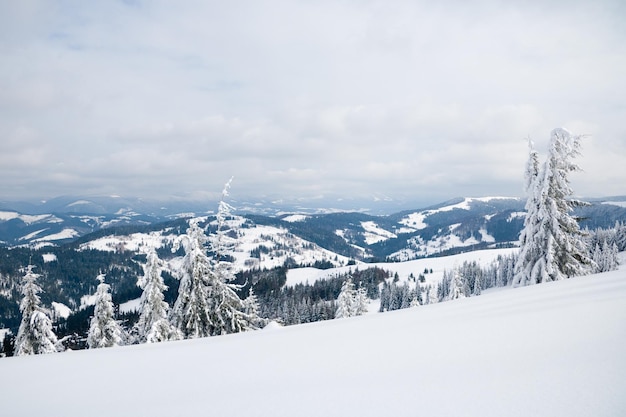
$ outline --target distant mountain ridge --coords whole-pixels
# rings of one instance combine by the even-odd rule
[[[514,244],[523,225],[525,200],[511,197],[456,198],[424,209],[408,210],[385,216],[376,216],[362,212],[337,212],[323,213],[298,210],[274,211],[271,215],[265,214],[277,208],[273,206],[269,209],[261,204],[257,205],[256,213],[248,211],[249,227],[271,226],[283,230],[341,256],[358,260],[384,260],[399,261],[469,250]],[[24,245],[35,247],[66,244],[78,240],[87,242],[108,234],[124,235],[136,231],[147,230],[153,232],[168,227],[169,222],[178,218],[207,215],[206,205],[187,205],[164,207],[138,199],[125,199],[118,197],[101,197],[94,199],[63,197],[48,202],[36,210],[24,213],[5,203],[0,206],[0,244],[8,247]],[[577,209],[575,215],[579,217],[583,228],[612,227],[617,220],[626,221],[626,196],[592,200],[588,206]],[[52,211],[43,212],[44,207]]]

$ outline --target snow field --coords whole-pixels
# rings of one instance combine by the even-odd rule
[[[626,268],[617,271],[527,287],[498,291],[471,298],[379,314],[204,339],[4,359],[0,360],[0,388],[3,414],[17,417],[39,415],[86,416],[164,416],[211,415],[234,416],[419,416],[612,416],[626,415],[626,355],[622,354],[626,341]]]
[[[288,270],[286,286],[293,286],[302,283],[312,284],[317,280],[331,278],[357,269],[362,270],[375,267],[398,274],[400,284],[406,282],[412,273],[416,279],[426,269],[433,269],[432,273],[424,274],[426,281],[420,285],[432,285],[436,287],[443,277],[444,270],[452,270],[455,266],[459,266],[465,261],[475,261],[480,265],[484,267],[496,260],[499,255],[504,256],[519,250],[515,248],[482,250],[443,257],[425,258],[410,261],[394,263],[371,263],[340,267],[323,270],[314,268],[302,268]]]

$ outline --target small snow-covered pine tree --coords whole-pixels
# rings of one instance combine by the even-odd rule
[[[421,289],[419,283],[420,282],[416,282],[415,288],[414,288],[410,291],[411,297],[411,299],[409,307],[416,307],[422,305],[421,294]]]
[[[220,335],[258,329],[260,319],[256,313],[246,313],[246,306],[237,293],[243,287],[232,282],[236,279],[231,259],[237,244],[237,231],[234,225],[232,212],[234,208],[226,202],[231,184],[232,177],[226,184],[223,190],[216,217],[217,228],[216,233],[209,237],[210,250],[213,255],[211,262],[211,272],[208,277],[209,283],[210,316],[212,324],[211,335]]]
[[[180,279],[178,297],[170,313],[172,324],[184,338],[193,338],[206,337],[211,335],[212,324],[209,313],[209,281],[208,277],[211,273],[211,263],[204,246],[207,238],[202,228],[198,225],[199,219],[191,219],[186,234],[180,236],[174,243],[172,250],[176,251],[182,245],[185,251],[180,270],[177,271]]]
[[[356,293],[353,282],[351,277],[347,278],[342,285],[342,287],[337,299],[337,309],[335,314],[335,318],[344,318],[353,317],[356,312],[356,307],[355,303],[356,299]]]
[[[537,239],[541,222],[539,215],[541,206],[541,195],[539,191],[542,187],[540,182],[539,171],[539,161],[538,152],[534,149],[531,141],[529,139],[529,154],[525,174],[525,191],[528,195],[527,201],[525,206],[526,212],[526,216],[524,220],[524,227],[519,236],[520,250],[515,266],[514,286],[522,286],[537,282],[537,277],[533,275],[545,269],[544,261],[542,253],[545,249]],[[503,286],[499,280],[497,286]]]
[[[466,297],[466,293],[465,289],[467,286],[466,281],[461,274],[456,267],[452,274],[452,278],[450,282],[449,294],[447,300],[453,300]]]
[[[483,279],[481,274],[476,274],[474,282],[474,284],[471,295],[474,296],[481,295],[482,291],[482,281]]]
[[[96,300],[94,310],[94,316],[92,317],[88,334],[87,343],[90,349],[107,347],[120,346],[124,344],[124,332],[118,321],[115,318],[114,307],[110,291],[110,286],[104,282],[105,274],[100,274],[97,278],[100,282],[96,291]]]
[[[359,316],[367,313],[369,308],[369,299],[367,296],[367,289],[361,286],[356,290],[355,311],[355,316]]]
[[[40,299],[38,295],[42,290],[36,283],[36,279],[40,276],[32,271],[33,266],[29,265],[23,278],[22,290],[23,298],[20,304],[20,310],[22,314],[22,320],[15,341],[15,355],[18,356],[24,355],[52,353],[57,351],[56,346],[58,342],[57,338],[52,329],[52,324],[47,312],[40,306]]]
[[[138,321],[135,327],[137,332],[140,343],[152,343],[170,340],[177,340],[179,337],[175,327],[171,325],[168,319],[168,314],[169,306],[164,300],[163,293],[167,288],[161,275],[162,265],[153,247],[147,254],[147,262],[144,266],[144,274],[139,283],[143,291],[140,301],[139,313],[140,313]]]
[[[253,290],[251,286],[247,297],[243,300],[244,312],[250,319],[253,325],[258,328],[263,328],[268,322],[268,320],[264,319],[259,316],[259,306],[258,299]]]

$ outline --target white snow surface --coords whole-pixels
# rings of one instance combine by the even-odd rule
[[[602,202],[602,204],[614,205],[617,206],[626,208],[626,201],[605,201],[607,202]]]
[[[434,210],[428,210],[429,214],[440,212],[444,212],[453,210],[457,209],[470,210],[470,204],[474,201],[478,201],[486,203],[495,200],[502,200],[513,199],[510,197],[482,197],[478,198],[466,197],[462,202],[455,204],[447,206],[442,207]]]
[[[405,261],[418,257],[431,256],[453,248],[468,247],[480,243],[477,239],[472,236],[463,241],[458,235],[452,234],[440,236],[438,234],[426,242],[419,236],[415,236],[410,239],[411,246],[391,254],[388,258],[400,261]],[[481,233],[481,238],[483,242],[491,243],[496,239],[486,233]],[[449,225],[450,232],[461,224]]]
[[[62,303],[54,302],[52,302],[52,307],[55,313],[58,317],[66,318],[70,315],[72,311],[71,308]]]
[[[455,266],[459,266],[465,261],[475,261],[482,266],[487,266],[501,255],[507,255],[519,250],[515,248],[505,248],[503,249],[483,250],[464,253],[444,257],[424,258],[410,261],[394,263],[369,263],[328,269],[306,268],[289,269],[287,275],[286,287],[306,283],[312,284],[317,280],[321,280],[335,277],[357,269],[362,270],[376,267],[388,271],[393,275],[397,273],[400,283],[406,282],[411,274],[416,277],[426,269],[434,271],[425,275],[426,281],[420,285],[436,285],[443,277],[444,270],[452,270]]]
[[[35,215],[21,214],[16,212],[8,211],[0,211],[0,221],[6,221],[14,219],[18,219],[27,224],[31,224],[46,220],[49,222],[53,222],[55,223],[62,222],[62,220],[53,215],[49,214]]]
[[[57,240],[61,240],[68,239],[79,236],[79,234],[76,230],[69,228],[64,228],[62,231],[57,233],[48,235],[40,238],[34,239],[33,242],[40,242]]]
[[[511,214],[510,212],[508,219],[507,217],[507,222],[511,222],[513,219],[518,218],[525,218],[526,214],[525,212],[512,212]]]
[[[479,230],[479,232],[481,236],[481,240],[482,242],[495,243],[495,237],[494,237],[488,233],[488,231],[484,228],[483,228]]]
[[[17,239],[20,241],[33,239],[33,238],[49,229],[50,228],[46,228],[38,230],[37,230],[21,237]]]
[[[3,416],[143,416],[193,416],[197,415],[297,417],[340,416],[411,416],[524,417],[528,416],[609,417],[626,415],[626,356],[623,352],[626,341],[626,268],[617,271],[520,288],[487,293],[480,296],[380,314],[233,335],[165,343],[0,359],[0,387]]]
[[[139,310],[141,302],[141,298],[139,297],[140,298],[133,299],[119,305],[119,309],[120,313],[127,313],[140,311]]]
[[[420,230],[429,227],[425,221],[426,217],[432,212],[427,211],[425,212],[418,212],[412,213],[408,215],[404,218],[399,221],[399,223],[409,227],[413,229]]]
[[[364,222],[361,222],[361,225],[365,231],[364,236],[366,243],[370,245],[393,238],[398,237],[393,233],[388,231],[380,227],[379,225],[372,221],[368,221]]]
[[[300,222],[306,220],[309,216],[301,214],[293,214],[282,218],[282,221],[293,223],[291,222]]]
[[[157,248],[161,247],[167,242],[173,239],[172,237],[163,236],[160,232],[151,232],[149,233],[138,233],[122,236],[111,235],[96,239],[81,245],[80,250],[91,249],[103,251],[138,251],[144,253],[150,248]]]
[[[52,262],[57,261],[57,257],[55,254],[51,253],[45,253],[47,254],[43,254],[42,256],[44,263]]]
[[[458,203],[430,210],[425,210],[408,214],[399,221],[400,224],[416,230],[420,230],[428,227],[427,218],[432,215],[438,213],[451,211],[456,209],[469,210],[472,202],[477,201],[486,203],[495,200],[509,200],[513,197],[485,197],[477,198],[467,197]],[[485,216],[487,220],[489,215]]]

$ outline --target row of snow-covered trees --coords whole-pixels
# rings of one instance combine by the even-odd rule
[[[216,218],[217,230],[214,234],[207,236],[198,219],[190,219],[188,231],[176,240],[174,251],[181,245],[185,252],[181,265],[176,271],[180,280],[178,296],[172,310],[164,299],[165,286],[161,273],[165,265],[158,257],[155,250],[148,251],[144,274],[139,283],[143,291],[140,301],[139,318],[133,328],[126,330],[116,318],[109,285],[105,283],[105,274],[98,276],[100,282],[96,291],[96,300],[87,338],[88,348],[112,347],[130,343],[150,343],[171,340],[212,336],[256,329],[264,325],[264,320],[259,317],[257,299],[251,291],[247,299],[242,300],[237,293],[240,286],[233,283],[235,277],[229,256],[234,248],[233,231],[229,225],[232,207],[223,200],[228,194],[229,182],[225,187]],[[35,284],[37,276],[29,266],[23,279],[22,320],[15,342],[15,355],[50,353],[63,349],[54,333],[48,311],[41,306],[38,294],[42,289]]]

